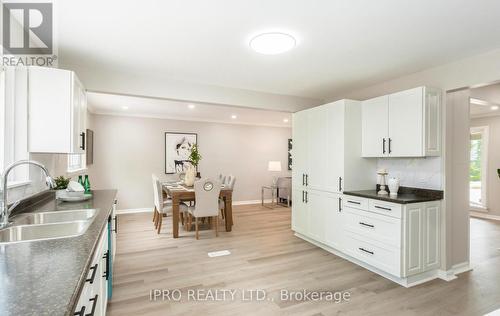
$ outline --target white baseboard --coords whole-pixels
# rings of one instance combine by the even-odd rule
[[[154,208],[150,207],[145,207],[147,208],[138,208],[124,209],[118,210],[117,209],[116,214],[128,214],[135,213],[152,212]],[[259,205],[263,202],[260,200],[247,200],[245,201],[234,201],[233,200],[232,205],[246,205],[259,204]],[[271,199],[266,199],[265,198],[264,203],[271,203]]]
[[[116,210],[116,214],[128,214],[135,213],[152,212],[153,210],[153,208],[135,208],[133,209],[126,209]]]
[[[470,216],[484,219],[495,220],[500,220],[500,216],[496,215],[493,215],[481,212],[473,211],[471,211],[469,212]]]
[[[260,200],[247,200],[245,201],[233,201],[232,204],[235,205],[249,205],[256,204],[260,204],[263,202]],[[264,203],[271,203],[271,199],[264,199]]]
[[[452,270],[453,270],[455,275],[456,275],[473,270],[468,261],[458,264],[456,264],[452,266]]]

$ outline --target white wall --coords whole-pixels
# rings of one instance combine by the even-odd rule
[[[377,170],[382,169],[387,169],[388,173],[387,179],[394,177],[399,178],[401,186],[421,188],[429,189],[442,190],[443,187],[442,182],[443,177],[442,170],[442,161],[441,157],[428,157],[426,158],[386,158],[378,159],[377,164]]]
[[[496,116],[494,117],[489,117],[473,119],[471,121],[471,127],[484,126],[488,126],[489,128],[488,162],[487,169],[487,186],[488,194],[487,198],[488,212],[493,215],[500,215],[500,179],[497,174],[497,169],[500,169],[500,116]]]
[[[237,178],[233,197],[233,201],[260,200],[260,186],[272,183],[272,175],[267,169],[268,160],[281,160],[283,170],[287,165],[287,139],[291,137],[291,129],[268,127],[158,119],[97,115],[93,115],[91,126],[94,131],[94,163],[88,171],[93,188],[118,188],[118,205],[119,209],[149,208],[153,205],[151,176],[152,172],[165,179],[171,177],[164,174],[164,133],[168,131],[177,132],[192,132],[198,134],[198,143],[202,158],[199,167],[202,176],[215,177],[220,173],[233,175]],[[281,175],[291,175],[285,169]]]

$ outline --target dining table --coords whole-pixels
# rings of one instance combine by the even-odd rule
[[[162,184],[163,191],[172,199],[172,228],[173,238],[179,238],[180,202],[186,202],[195,201],[195,194],[194,187],[190,187],[182,184],[173,184],[168,182]],[[233,189],[223,186],[222,185],[219,197],[223,200],[225,212],[225,227],[227,232],[231,232],[233,224],[232,209],[232,197]]]

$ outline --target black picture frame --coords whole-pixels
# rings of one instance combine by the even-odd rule
[[[168,154],[171,149],[168,149],[167,146],[170,145],[169,139],[174,137],[178,138],[183,136],[191,138],[194,137],[194,144],[198,145],[198,137],[197,133],[181,132],[164,132],[164,162],[165,174],[174,174],[184,172],[179,170],[178,171],[179,166],[179,162],[174,160],[174,166],[172,169],[172,162]],[[188,160],[178,160],[186,162]]]
[[[94,161],[94,146],[93,148],[94,140],[94,133],[92,130],[88,129],[86,129],[86,165],[92,165]]]

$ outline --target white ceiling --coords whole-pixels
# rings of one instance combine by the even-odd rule
[[[59,0],[57,17],[60,65],[77,70],[89,90],[161,97],[185,100],[237,105],[293,111],[321,103],[333,96],[438,65],[481,53],[500,47],[500,0],[423,0],[413,1],[391,0],[254,0],[250,1],[236,0],[145,0],[141,1],[119,0]],[[299,41],[296,48],[282,55],[259,55],[248,48],[248,40],[258,32],[279,31],[292,34]]]
[[[492,105],[496,105],[500,107],[500,83],[477,88],[471,89],[471,98],[478,99],[485,102],[485,104],[481,105],[471,102],[470,109],[470,113],[472,118],[491,116],[496,116],[500,115],[500,109],[496,110],[492,110],[491,107]]]
[[[222,123],[284,127],[290,128],[292,119],[290,113],[266,110],[260,110],[247,108],[184,102],[131,96],[95,93],[90,92],[87,94],[89,110],[93,113],[98,114],[143,117],[196,121],[215,122]],[[189,103],[195,107],[189,108]],[[236,119],[231,118],[236,114]],[[284,123],[284,119],[289,120]]]

